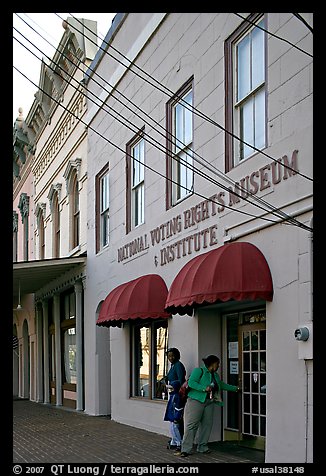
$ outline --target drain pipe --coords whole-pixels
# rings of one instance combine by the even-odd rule
[[[309,412],[309,372],[308,361],[309,360],[305,359],[306,381],[306,398],[305,421],[305,462],[308,463],[308,446]],[[309,236],[310,267],[310,302],[311,322],[313,322],[313,232],[311,232]],[[313,218],[311,218],[310,225],[313,230]]]

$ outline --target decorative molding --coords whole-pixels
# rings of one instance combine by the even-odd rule
[[[52,214],[53,212],[53,197],[56,192],[58,193],[58,200],[60,203],[61,197],[61,193],[62,185],[61,183],[57,183],[51,185],[47,198],[48,198],[50,205],[50,210]]]
[[[77,158],[73,160],[69,160],[65,171],[63,177],[65,178],[67,195],[71,194],[70,193],[71,180],[72,174],[75,170],[77,174],[77,179],[79,182],[80,178],[80,172],[82,159],[81,158]]]
[[[15,211],[13,211],[13,232],[18,232],[18,213]]]
[[[37,218],[41,212],[42,213],[44,220],[46,216],[46,203],[41,203],[39,202],[36,206],[35,210],[35,214]]]
[[[18,207],[20,211],[22,219],[22,222],[24,222],[24,218],[29,215],[29,201],[30,199],[25,192],[21,194],[19,202]]]
[[[51,296],[58,295],[67,289],[71,287],[75,286],[76,283],[83,282],[86,276],[86,268],[84,264],[65,273],[59,277],[47,284],[42,288],[38,290],[35,294],[35,302],[38,302],[51,297]]]
[[[35,159],[32,170],[35,177],[35,183],[37,184],[47,169],[55,159],[58,153],[66,142],[72,131],[74,126],[77,124],[85,112],[87,107],[86,99],[82,93],[80,93],[69,109],[71,112],[66,114],[53,137],[49,142],[43,153]]]

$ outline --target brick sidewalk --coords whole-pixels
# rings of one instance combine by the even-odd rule
[[[230,443],[210,443],[211,453],[207,455],[194,454],[186,458],[182,458],[174,455],[173,451],[166,449],[168,440],[166,436],[114,422],[106,417],[96,417],[48,405],[40,404],[24,400],[13,400],[13,463],[20,463],[168,463],[257,463],[264,462],[264,453],[260,451],[242,448]]]

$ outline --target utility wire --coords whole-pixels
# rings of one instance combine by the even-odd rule
[[[288,217],[289,218],[284,212],[280,212],[280,210],[272,206],[267,202],[265,202],[269,208],[273,209],[277,211],[275,212],[282,213],[284,218]],[[236,193],[232,192],[232,193],[240,198],[244,199],[246,198],[242,196],[244,195],[240,195]],[[213,183],[213,180],[209,177],[207,175],[203,177]],[[186,167],[187,167],[191,169],[192,171],[196,171],[196,169],[195,168],[191,168],[188,166],[190,165],[186,163]],[[246,189],[242,189],[247,195],[248,195],[248,191]],[[239,190],[241,188],[237,182],[236,185]],[[222,184],[217,184],[220,186],[223,188]],[[203,176],[201,172],[199,173]],[[113,112],[117,113],[116,111]],[[125,125],[125,123],[122,124]],[[254,198],[257,199],[257,197]],[[266,209],[263,210],[266,211]],[[299,224],[301,223],[299,222],[298,222]],[[197,173],[199,172],[198,170]],[[161,148],[160,150],[162,150]],[[228,188],[227,190],[229,190]],[[247,201],[249,201],[248,199]],[[261,208],[260,206],[259,208]],[[277,216],[279,216],[278,214]],[[124,119],[125,121],[125,118]],[[225,190],[225,187],[224,188]]]
[[[307,52],[289,41],[277,35],[258,25],[254,22],[241,15],[237,13],[233,12],[235,15],[241,18],[247,22],[251,24],[265,32],[274,37],[288,44],[302,52],[312,58],[313,58],[313,55]]]
[[[269,210],[250,201],[245,197],[234,191],[232,191],[233,194],[260,208],[265,211],[272,212],[275,216],[284,218],[297,226],[302,226],[301,222],[288,216],[287,214],[261,199],[259,201],[268,206]],[[231,191],[227,187],[213,179],[205,173],[186,162],[181,159],[185,166],[193,172],[207,180],[211,183],[218,186],[227,191]],[[131,127],[135,127],[133,123],[120,114],[110,106],[105,106],[114,111],[114,113],[123,118],[123,121],[114,116],[109,112],[111,116],[123,125],[130,129],[135,134],[138,130]],[[173,159],[174,155],[160,144],[160,143],[151,138],[148,133],[143,133],[149,138],[148,142],[162,152],[166,154]],[[22,34],[15,28],[14,28],[20,35],[42,53],[42,51]],[[36,55],[18,40],[14,38],[17,41],[27,50],[39,59]],[[58,66],[68,76],[79,84],[75,78],[67,73],[58,64]],[[89,98],[95,105],[99,106],[100,105]],[[248,195],[248,190],[241,188]],[[240,185],[236,184],[237,188],[241,189]],[[89,91],[93,96],[98,97],[90,91]],[[68,59],[64,53],[60,53],[64,56]],[[127,121],[131,126],[126,125]],[[51,59],[47,56],[46,56],[49,60]],[[253,197],[257,199],[259,197]],[[77,66],[80,70],[82,69]],[[76,89],[75,86],[71,85]],[[103,102],[101,107],[103,107]],[[54,69],[47,66],[51,69]]]
[[[143,164],[140,160],[133,157],[120,147],[108,139],[94,128],[88,124],[71,111],[59,101],[54,98],[47,92],[43,89],[38,86],[15,66],[12,67],[36,87],[41,90],[44,94],[54,101],[56,104],[60,106],[72,116],[73,116],[80,122],[86,126],[86,127],[94,132],[104,140],[115,148],[128,156],[130,160],[134,160],[143,165],[148,169],[165,179],[166,179],[184,189],[189,191],[189,189],[173,180],[172,178],[168,177],[154,169],[147,164]],[[274,223],[284,224],[289,225],[288,223],[282,223],[286,220],[282,217],[280,222],[278,221],[267,219],[262,216],[258,216],[247,213],[240,210],[232,209],[234,211],[240,212],[247,215],[251,216],[257,219],[260,219]],[[216,201],[201,194],[192,190],[193,194],[213,203],[221,207],[221,203]],[[306,225],[299,222],[300,223],[300,227],[312,233],[312,228]],[[225,206],[227,208],[231,208],[229,207]]]
[[[181,160],[187,168],[198,175],[207,180],[214,185],[217,185],[227,191],[231,191],[230,190],[215,180],[210,177],[205,173],[186,162],[181,159]],[[112,117],[130,130],[135,134],[139,132],[138,128],[134,129],[131,127],[136,127],[132,122],[123,117],[123,121],[121,120],[105,109],[103,110],[109,113]],[[150,136],[144,132],[144,134],[150,139],[146,141],[151,144],[160,151],[170,156],[172,159],[174,156],[156,141],[153,142]],[[240,212],[241,213],[254,218],[259,218],[255,215],[241,210],[234,209],[230,206],[224,204],[223,206],[231,210]],[[284,216],[276,215],[277,217],[290,221],[294,220],[296,222],[290,224],[297,226],[297,220],[284,214]],[[14,37],[15,40],[31,53],[39,59],[41,59],[37,56],[17,39]],[[189,192],[194,192],[193,188],[189,189],[187,187],[181,186],[178,182],[172,181],[174,183],[180,186]],[[276,214],[262,207],[254,204],[256,206],[268,213]],[[245,200],[239,193],[232,191],[233,194]],[[77,80],[70,75],[65,72],[67,76],[76,81],[80,87],[80,85]],[[262,218],[262,219],[273,223],[277,223],[277,221],[271,220],[266,218]],[[93,100],[88,98],[94,105],[100,105]],[[69,85],[78,91],[78,88],[71,84]],[[140,163],[143,163],[135,158],[132,159]],[[55,69],[48,66],[54,73]],[[125,121],[132,125],[130,126],[126,125]],[[86,94],[80,91],[86,98]],[[114,112],[120,116],[121,115],[114,110]],[[284,213],[282,211],[276,210],[280,213]],[[58,65],[59,68],[63,70],[63,68]],[[148,164],[142,164],[146,167]]]
[[[38,86],[15,66],[13,64],[13,68],[35,86],[72,116],[73,116],[80,122],[86,126],[86,127],[94,132],[111,145],[120,151],[125,155],[127,155],[129,159],[134,160],[158,175],[165,179],[166,179],[184,189],[187,191],[192,191],[194,195],[198,196],[217,205],[221,206],[221,203],[214,200],[203,195],[199,193],[189,189],[163,174],[154,169],[150,166],[133,157],[120,147],[105,137],[105,136],[89,125],[52,96],[43,89]],[[254,218],[259,219],[265,220],[273,223],[277,223],[284,224],[282,222],[267,219],[263,217],[259,217],[240,210],[235,210],[231,209],[233,210],[250,216]],[[311,231],[310,227],[307,231]],[[227,208],[231,208],[224,205]]]
[[[298,13],[291,13],[300,20],[311,32],[312,33],[313,33],[313,29],[303,17]]]
[[[266,208],[257,205],[253,203],[247,198],[249,195],[256,201],[268,207],[268,211],[270,211],[281,214],[283,218],[290,219],[292,218],[290,217],[278,208],[275,207],[263,199],[254,195],[250,194],[248,190],[243,187],[239,184],[220,172],[214,167],[215,170],[210,169],[211,165],[208,161],[191,149],[189,149],[190,153],[185,150],[184,152],[203,166],[208,168],[211,172],[235,186],[237,190],[244,192],[246,196],[241,195],[234,191],[234,195],[266,211]],[[215,181],[209,176],[182,159],[181,160],[185,167],[198,174],[210,182],[220,186],[223,190],[230,191],[230,189],[220,183]],[[114,98],[144,122],[152,127],[146,120],[141,117],[130,108],[117,98]],[[56,49],[51,43],[32,27],[27,22],[27,25],[51,46]],[[111,107],[107,105],[112,110],[130,124],[133,126],[135,125]],[[42,53],[42,51],[37,47],[21,33],[15,28],[14,28],[19,34]],[[151,118],[151,119],[158,126],[164,130],[164,134],[156,130],[155,131],[162,135],[165,139],[165,128]],[[150,139],[150,142],[162,152],[162,146],[157,140],[155,145]],[[121,93],[116,88],[116,91],[139,109],[140,109],[145,116],[147,114],[139,108]],[[204,165],[197,159],[192,156],[193,153],[197,155],[206,163]],[[165,147],[163,153],[168,155],[173,159],[174,157]],[[177,139],[185,148],[188,146],[171,134],[172,138]],[[102,77],[96,73],[95,74],[97,75],[112,88],[112,86]],[[63,52],[59,52],[65,57],[69,59]],[[95,80],[94,80],[101,88],[103,86]],[[100,107],[103,107],[105,101],[103,101]],[[23,46],[29,51],[31,52],[24,44]],[[149,134],[143,133],[150,138]],[[82,71],[82,70],[78,65],[77,67]],[[94,104],[99,105],[93,101],[92,101]],[[124,126],[125,124],[119,120]],[[136,132],[132,128],[131,131]],[[158,148],[156,144],[160,145]],[[97,98],[91,91],[88,92],[92,93]]]
[[[130,60],[112,45],[103,40],[104,43],[130,63],[127,65],[122,62],[106,50],[101,46],[99,48],[106,54],[111,57],[116,61],[141,79],[149,84],[169,97],[170,100],[172,97],[179,100],[185,108],[189,110],[199,117],[209,122],[234,138],[244,144],[275,162],[279,161],[262,150],[245,141],[235,134],[227,130],[227,129],[193,106],[186,103],[183,99],[144,70],[138,66],[135,62]],[[300,172],[296,171],[288,165],[281,163],[281,166],[288,169],[305,178],[313,182],[312,178]],[[133,66],[147,76],[159,86],[156,86],[131,68]],[[70,15],[81,24],[83,23],[71,14]],[[91,31],[85,24],[83,28]],[[55,13],[60,19],[64,20],[61,16]],[[96,44],[91,38],[87,38],[95,44]],[[82,32],[76,28],[76,31]]]

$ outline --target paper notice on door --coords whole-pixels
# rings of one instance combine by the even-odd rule
[[[230,359],[233,358],[238,358],[238,342],[236,341],[234,342],[229,342],[228,345],[228,356]]]
[[[238,371],[238,361],[230,361],[230,374],[236,374],[240,373]]]

